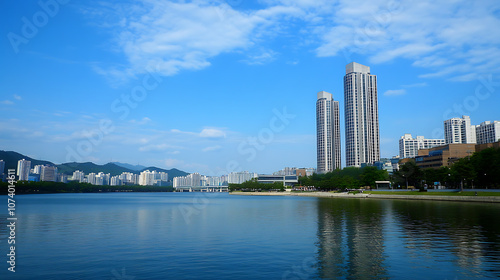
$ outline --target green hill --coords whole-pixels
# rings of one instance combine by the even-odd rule
[[[190,174],[174,168],[169,170],[168,170],[155,167],[148,167],[143,169],[139,172],[141,172],[145,170],[161,172],[165,172],[168,173],[168,177],[170,181],[175,177],[177,177],[186,176]]]
[[[105,173],[110,173],[111,176],[119,175],[124,172],[138,173],[137,172],[117,165],[112,163],[108,163],[104,165],[98,165],[91,162],[81,163],[71,162],[73,163],[66,163],[58,165],[58,172],[63,173],[70,175],[77,170],[84,172],[85,174],[102,172]]]
[[[31,161],[31,165],[32,169],[35,165],[54,165],[52,162],[40,160],[37,160],[21,154],[13,151],[6,151],[0,150],[0,159],[5,161],[5,170],[4,172],[6,173],[8,169],[17,169],[17,164],[19,160],[24,159]]]

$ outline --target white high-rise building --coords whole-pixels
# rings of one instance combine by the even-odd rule
[[[173,186],[174,188],[181,187],[195,187],[202,186],[203,176],[198,173],[193,173],[186,176],[178,177],[174,177],[173,182]]]
[[[96,176],[98,176],[94,173],[89,173],[87,176],[87,183],[94,185],[96,185]]]
[[[259,176],[255,173],[251,173],[247,171],[242,171],[244,172],[231,172],[228,176],[228,183],[231,184],[240,184],[244,182],[252,180],[253,178],[257,178]]]
[[[4,177],[3,174],[4,176],[5,170],[5,164],[4,160],[0,160],[0,181],[2,181]]]
[[[499,141],[500,141],[500,121],[496,121],[490,122],[491,121],[486,121],[475,127],[476,131],[476,134],[477,144],[493,143]]]
[[[476,144],[476,126],[471,125],[471,121],[469,116],[464,116],[461,118],[455,118],[449,119],[444,121],[444,128],[445,140],[446,144],[462,143],[463,144]]]
[[[40,169],[40,177],[40,181],[47,181],[56,182],[57,180],[57,167],[53,166],[46,165],[42,165]]]
[[[17,172],[18,180],[21,181],[27,181],[28,179],[31,167],[31,161],[28,161],[24,159],[18,161]]]
[[[35,167],[34,165],[33,172],[31,173],[37,174],[41,174],[41,170],[43,165],[36,165]]]
[[[341,168],[341,154],[340,131],[339,106],[339,102],[333,100],[332,94],[321,90],[317,95],[316,110],[317,138],[317,169],[319,173],[325,173]]]
[[[148,186],[153,186],[155,182],[155,173],[148,171],[150,170],[146,170],[142,172],[141,171],[139,178],[139,185]]]
[[[110,185],[113,186],[118,186],[122,185],[122,181],[119,176],[112,176],[110,179]]]
[[[73,172],[72,180],[80,182],[80,183],[84,181],[85,177],[85,176],[84,172],[78,170]]]
[[[362,163],[371,164],[380,160],[380,141],[378,111],[377,82],[377,76],[370,74],[370,67],[353,62],[346,65],[346,74],[344,77],[344,95],[345,117],[346,153],[346,165],[360,167]]]
[[[399,150],[400,158],[413,158],[418,156],[418,149],[428,149],[433,147],[445,145],[445,139],[426,139],[422,136],[417,136],[413,139],[411,134],[404,134],[399,141]]]

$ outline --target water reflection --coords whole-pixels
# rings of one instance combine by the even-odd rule
[[[319,206],[318,233],[318,251],[319,277],[323,279],[331,279],[344,278],[361,279],[369,275],[377,279],[383,279],[388,275],[384,265],[383,224],[384,210],[382,205],[376,201],[361,201],[357,199],[340,200],[336,199],[320,199],[318,202]]]
[[[498,220],[500,205],[488,204],[416,201],[341,199],[318,199],[318,234],[317,254],[319,279],[380,279],[395,278],[418,279],[422,277],[436,279],[471,279],[496,278],[500,277],[500,224]]]

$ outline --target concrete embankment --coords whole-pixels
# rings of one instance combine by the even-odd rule
[[[465,202],[477,202],[500,203],[500,196],[457,196],[435,195],[405,195],[369,194],[362,193],[354,194],[341,193],[319,192],[304,192],[300,193],[292,192],[233,192],[229,194],[236,195],[259,196],[295,196],[318,197],[345,198],[381,199],[395,199],[418,200],[452,201]]]

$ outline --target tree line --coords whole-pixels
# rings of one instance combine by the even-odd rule
[[[389,180],[389,173],[385,170],[380,170],[372,166],[367,166],[362,168],[354,167],[347,167],[341,170],[339,169],[323,174],[314,174],[310,176],[300,177],[298,182],[303,186],[313,186],[320,190],[331,190],[348,189],[364,187],[370,186],[368,187],[375,188],[375,181],[385,181]]]
[[[471,156],[459,159],[453,163],[450,167],[441,167],[437,169],[428,168],[424,169],[418,167],[414,161],[411,161],[401,165],[398,171],[394,172],[392,180],[394,186],[410,186],[421,187],[425,185],[432,185],[436,182],[449,188],[500,188],[500,149],[496,148],[489,148],[475,153]]]
[[[423,169],[417,166],[414,159],[400,166],[398,171],[395,171],[390,177],[386,170],[379,170],[375,167],[369,166],[361,168],[353,167],[347,167],[341,170],[340,169],[324,174],[314,174],[311,176],[298,178],[301,186],[313,186],[320,190],[336,190],[368,187],[375,188],[375,181],[390,181],[393,188],[404,188],[408,187],[423,188],[427,185],[428,187],[432,186],[436,183],[449,188],[500,188],[500,149],[494,148],[488,148],[470,156],[456,160],[450,167],[442,167],[438,169],[428,168]]]
[[[282,191],[286,190],[282,183],[278,182],[272,183],[259,183],[256,178],[252,179],[252,180],[244,182],[240,184],[229,184],[228,187],[229,191],[241,191],[245,192],[262,191]]]

